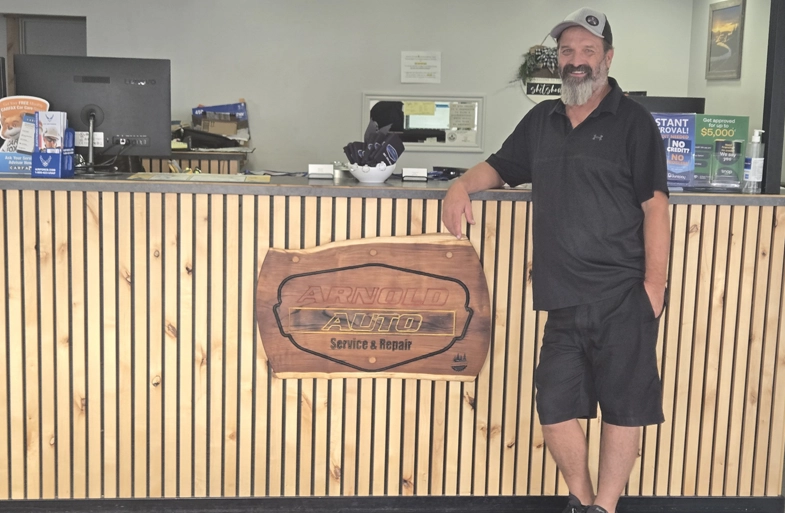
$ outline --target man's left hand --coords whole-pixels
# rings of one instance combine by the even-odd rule
[[[644,281],[644,286],[652,306],[652,309],[655,315],[655,319],[659,317],[664,309],[665,305],[665,285],[657,285],[648,281]]]

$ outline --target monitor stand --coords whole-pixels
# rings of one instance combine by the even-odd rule
[[[88,119],[88,158],[85,163],[75,166],[75,174],[80,176],[91,175],[107,175],[116,173],[119,168],[115,165],[119,153],[110,163],[102,164],[95,164],[94,159],[94,134],[96,125],[97,107],[93,106],[89,106],[84,109],[90,109],[87,113]],[[102,112],[99,111],[100,115],[102,121]],[[123,152],[121,147],[120,152]]]

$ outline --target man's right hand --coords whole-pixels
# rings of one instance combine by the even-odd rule
[[[447,192],[443,201],[443,205],[442,220],[448,231],[459,239],[463,238],[462,229],[462,219],[465,214],[467,222],[473,226],[475,223],[471,206],[471,202],[467,191],[459,179],[453,183]]]
[[[489,189],[502,187],[504,182],[495,169],[486,162],[481,162],[469,170],[456,180],[452,184],[448,190],[443,201],[442,220],[448,231],[459,239],[463,238],[462,227],[462,219],[465,215],[468,224],[475,225],[469,194]]]

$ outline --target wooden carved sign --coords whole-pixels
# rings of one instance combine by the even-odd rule
[[[420,236],[368,239],[333,243],[307,250],[269,250],[262,265],[257,286],[257,319],[264,349],[274,373],[280,378],[335,377],[419,377],[468,381],[476,377],[485,361],[490,343],[490,301],[485,277],[476,253],[470,242],[447,235],[424,235]]]

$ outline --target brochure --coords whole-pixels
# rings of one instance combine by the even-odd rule
[[[29,173],[31,169],[32,157],[28,154],[21,153],[17,151],[25,114],[34,114],[40,111],[47,111],[49,107],[49,102],[41,98],[29,96],[11,96],[0,99],[0,139],[2,139],[2,146],[0,146],[0,173]]]

